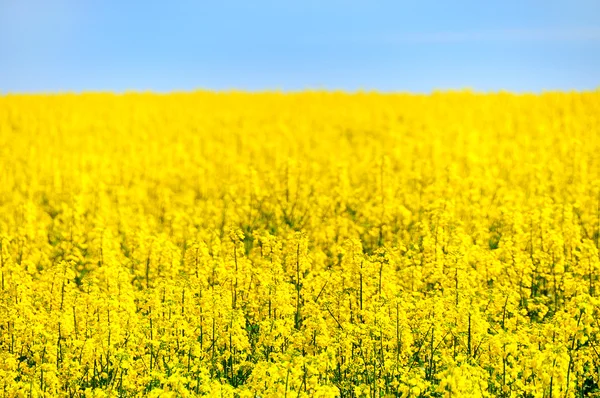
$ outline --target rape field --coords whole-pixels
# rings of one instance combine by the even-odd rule
[[[528,94],[451,92],[426,95],[316,92],[294,93],[230,93],[7,95],[0,98],[0,396],[9,397],[345,397],[600,397],[600,92]]]

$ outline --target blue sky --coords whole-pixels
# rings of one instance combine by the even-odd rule
[[[33,92],[150,90],[161,91],[204,89],[282,90],[327,89],[429,92],[435,89],[455,89],[531,91],[552,90],[586,90],[600,87],[600,0],[530,0],[380,1],[374,0],[232,1],[10,0],[0,0],[0,92]]]

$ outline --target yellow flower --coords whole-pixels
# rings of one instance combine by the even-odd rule
[[[0,389],[8,396],[135,396],[302,397],[375,396],[581,396],[599,384],[597,342],[600,337],[600,234],[599,91],[531,94],[453,92],[424,95],[360,93],[226,93],[15,95],[0,96]]]

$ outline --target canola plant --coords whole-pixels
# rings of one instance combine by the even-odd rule
[[[532,94],[449,92],[428,95],[324,92],[282,93],[228,93],[5,95],[0,98],[0,396],[5,397],[476,397],[600,397],[600,91]]]

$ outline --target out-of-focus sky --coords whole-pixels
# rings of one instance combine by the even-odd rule
[[[420,0],[408,1],[346,0],[165,1],[79,0],[0,0],[0,93],[15,92],[110,91],[143,90],[163,91],[203,89],[283,90],[326,89],[428,92],[437,89],[455,89],[531,91],[552,90],[586,90],[600,88],[600,0]]]

